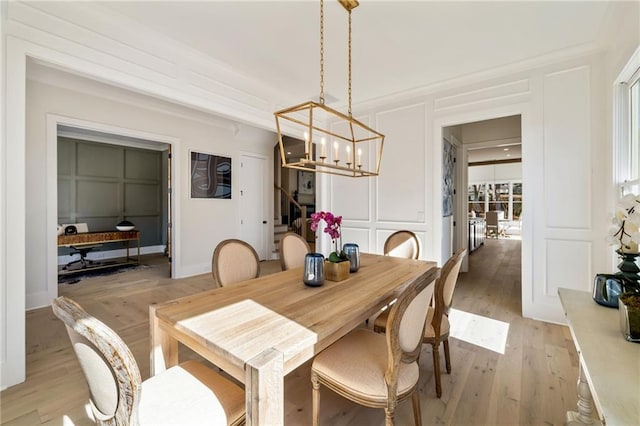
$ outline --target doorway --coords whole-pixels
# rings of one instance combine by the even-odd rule
[[[248,243],[255,248],[260,260],[267,260],[267,251],[266,244],[267,238],[268,220],[265,216],[264,201],[267,193],[265,189],[266,185],[263,178],[265,174],[267,161],[266,157],[255,155],[257,154],[242,154],[240,161],[240,204],[239,202],[240,215],[241,239]]]
[[[453,242],[454,248],[466,247],[470,256],[476,250],[481,250],[485,244],[491,244],[497,239],[521,240],[523,193],[522,170],[522,131],[521,114],[497,118],[470,122],[443,127],[443,137],[456,142],[461,152],[457,159],[459,167],[459,181],[456,185],[456,199],[459,204],[455,211],[455,222],[461,226],[455,227]],[[488,231],[487,227],[493,216],[497,215],[495,227],[493,223]],[[468,271],[468,259],[463,264],[462,271]],[[443,221],[443,239],[447,236]]]
[[[46,274],[47,280],[47,296],[42,305],[49,301],[57,296],[57,290],[58,254],[56,228],[58,220],[58,137],[60,133],[67,136],[71,135],[98,142],[152,149],[165,153],[162,167],[163,175],[161,179],[167,183],[167,190],[163,196],[162,209],[167,223],[163,230],[163,237],[167,245],[169,260],[175,260],[176,256],[171,255],[177,251],[175,237],[178,231],[174,218],[180,206],[174,196],[176,178],[179,174],[179,162],[176,156],[179,140],[170,137],[125,129],[77,119],[49,114],[47,118],[47,194],[46,219],[48,232],[46,236],[47,244]],[[167,272],[174,279],[179,273],[180,265],[173,263]],[[173,154],[171,160],[168,155],[171,146]],[[170,182],[174,182],[173,190],[169,190]],[[30,302],[37,306],[38,300]],[[145,254],[144,248],[140,254]]]

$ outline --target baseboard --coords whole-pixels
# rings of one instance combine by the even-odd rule
[[[175,276],[176,279],[181,278],[185,278],[198,275],[207,274],[211,274],[211,266],[210,262],[205,264],[196,265],[188,266],[182,266],[181,271],[180,269],[180,274]]]
[[[26,294],[25,302],[25,306],[27,311],[47,306],[51,305],[51,300],[49,296],[48,292],[38,292],[36,293],[30,293]]]

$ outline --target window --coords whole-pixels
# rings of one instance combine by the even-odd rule
[[[640,68],[633,78],[635,78],[630,87],[630,102],[629,106],[630,120],[630,158],[631,164],[629,165],[630,173],[629,180],[636,180],[640,178],[640,143],[639,139],[640,127]]]
[[[487,210],[495,210],[504,212],[504,219],[513,220],[519,220],[522,210],[522,184],[519,180],[518,181],[489,182],[471,183],[468,187],[468,212],[474,211],[476,215],[484,216]]]
[[[640,49],[638,49],[623,70],[617,80],[614,103],[616,107],[614,129],[614,142],[616,146],[616,180],[619,190],[618,195],[622,196],[628,193],[640,193]]]

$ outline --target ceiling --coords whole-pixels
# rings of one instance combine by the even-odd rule
[[[360,6],[353,10],[353,103],[357,103],[514,65],[525,61],[550,57],[565,49],[595,49],[612,1],[471,2],[447,1],[390,1],[360,0]],[[315,0],[283,1],[236,1],[168,1],[150,2],[116,1],[99,3],[105,7],[124,16],[124,20],[157,31],[159,37],[169,37],[232,68],[236,72],[252,78],[298,102],[317,98],[319,91],[319,2]],[[325,6],[325,93],[328,103],[335,99],[334,106],[345,105],[347,94],[347,13],[335,0],[327,0]]]
[[[468,148],[468,158],[467,156],[468,163],[481,162],[504,161],[518,160],[522,158],[521,143],[510,143],[508,144],[503,144],[496,146],[480,148]]]

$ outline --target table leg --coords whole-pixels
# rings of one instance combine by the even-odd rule
[[[247,362],[245,369],[246,378],[245,382],[246,396],[246,426],[267,425],[284,425],[284,377],[283,354],[272,348],[261,353]]]
[[[577,403],[577,411],[567,411],[567,425],[570,426],[601,424],[599,421],[594,421],[593,412],[592,397],[581,360],[579,361],[579,377],[577,383],[578,402]]]
[[[173,366],[178,364],[178,344],[176,340],[172,338],[163,330],[159,326],[159,322],[156,313],[157,305],[149,305],[150,332],[150,377],[160,373]]]

